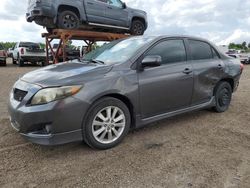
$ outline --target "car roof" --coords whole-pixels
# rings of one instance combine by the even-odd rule
[[[203,38],[194,36],[184,35],[167,35],[153,36],[149,36],[145,35],[147,36],[133,36],[136,38],[153,38],[157,40],[167,38],[184,38],[203,41],[210,43],[211,43],[211,42]]]

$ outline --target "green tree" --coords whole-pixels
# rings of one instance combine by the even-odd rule
[[[247,45],[248,44],[244,41],[242,44],[242,48],[246,50],[247,48],[246,44]]]
[[[41,48],[44,49],[45,49],[45,44],[43,43],[39,43]]]
[[[230,43],[229,45],[229,49],[235,49],[236,47],[235,43]]]
[[[15,46],[16,42],[0,42],[0,43],[4,48],[4,49],[8,50],[9,48],[13,48]]]

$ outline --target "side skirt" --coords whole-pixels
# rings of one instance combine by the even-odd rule
[[[117,26],[102,24],[89,22],[89,25],[94,26],[104,27],[109,28],[114,28],[118,29],[129,30],[129,28]]]
[[[193,111],[197,111],[203,109],[210,108],[208,107],[213,107],[215,104],[215,99],[214,97],[209,101],[208,102],[193,106],[179,110],[174,111],[162,114],[148,118],[142,119],[138,115],[136,119],[137,119],[136,128],[139,128],[151,123],[162,120],[168,118],[178,115]]]

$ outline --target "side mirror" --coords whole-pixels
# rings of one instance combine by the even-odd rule
[[[153,55],[151,56],[147,56],[142,60],[141,64],[142,68],[149,67],[154,67],[161,66],[162,59],[161,56],[157,55]]]
[[[123,9],[126,9],[127,7],[127,6],[125,2],[123,2],[122,5]]]

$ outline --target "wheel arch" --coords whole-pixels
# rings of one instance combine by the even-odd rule
[[[132,26],[133,21],[138,20],[142,21],[145,27],[146,30],[146,21],[143,17],[137,16],[135,16],[132,18],[131,25]]]
[[[76,13],[76,14],[81,21],[81,17],[80,10],[79,9],[73,6],[64,4],[62,4],[58,6],[58,13],[59,13],[63,11],[71,11],[75,13]]]
[[[220,80],[216,85],[214,89],[213,94],[215,94],[216,90],[217,86],[218,88],[219,83],[224,82],[228,82],[230,84],[232,91],[234,91],[235,83],[234,84],[234,79],[232,78],[224,78]]]
[[[131,124],[130,128],[132,129],[136,127],[135,113],[134,106],[129,98],[124,95],[117,93],[110,93],[108,94],[107,94],[100,96],[94,100],[90,106],[90,107],[97,101],[104,98],[111,97],[119,100],[123,102],[127,107],[130,113],[131,119]]]

